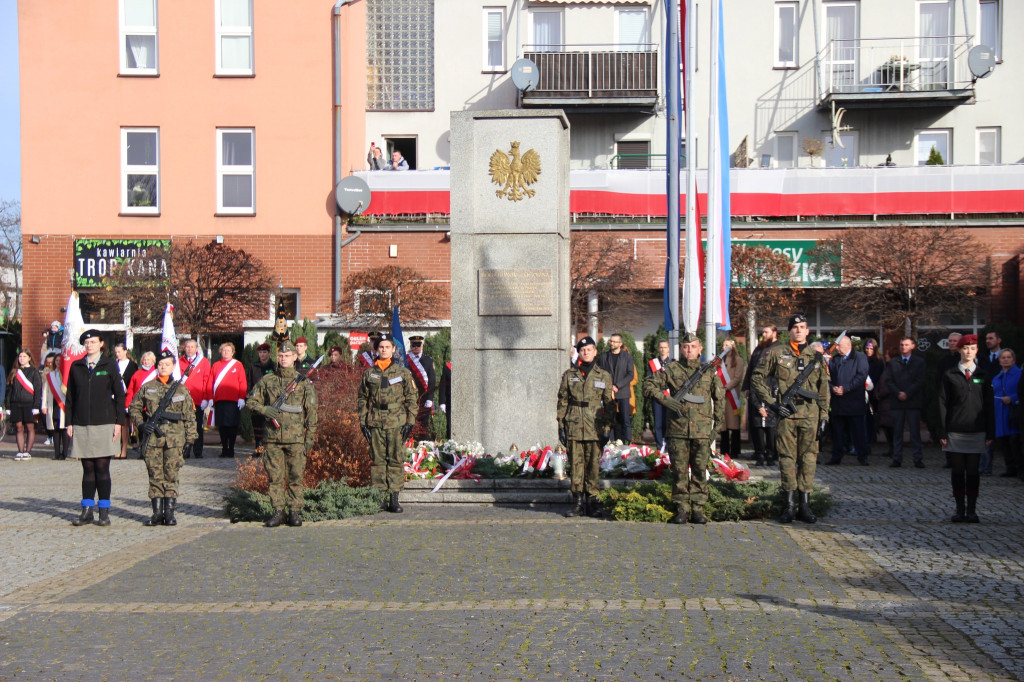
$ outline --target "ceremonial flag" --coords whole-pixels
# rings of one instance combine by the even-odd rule
[[[702,301],[702,285],[701,231],[700,214],[697,208],[696,169],[696,142],[693,130],[692,82],[694,66],[691,51],[696,43],[696,26],[689,7],[691,0],[686,0],[682,15],[684,48],[683,52],[684,80],[686,159],[686,212],[685,254],[681,301],[683,326],[687,332],[697,333]]]
[[[731,328],[728,309],[731,268],[731,245],[730,166],[727,99],[725,69],[724,28],[722,18],[722,0],[716,0],[712,4],[712,21],[711,94],[709,124],[710,141],[709,146],[709,169],[706,274],[707,304],[706,322],[727,330]]]
[[[666,179],[667,217],[667,253],[663,299],[664,327],[666,331],[675,332],[679,327],[679,272],[680,212],[679,208],[680,188],[679,176],[680,166],[682,105],[679,62],[681,56],[678,17],[675,10],[676,0],[666,0],[667,19],[666,24],[666,42],[665,73],[667,140],[666,157],[667,168]]]
[[[180,380],[181,374],[178,358],[178,345],[173,320],[174,306],[168,302],[165,309],[161,342],[161,349],[166,350],[172,353],[174,357],[174,368],[172,376],[174,381]]]
[[[399,317],[399,309],[396,305],[393,309],[391,328],[391,332],[395,340],[396,349],[393,360],[400,364],[404,364],[406,352],[405,353],[404,339]]]
[[[64,325],[64,333],[60,363],[60,371],[63,391],[66,391],[68,377],[71,364],[77,360],[85,356],[85,348],[79,341],[80,335],[86,331],[81,311],[78,293],[73,291],[69,297]]]

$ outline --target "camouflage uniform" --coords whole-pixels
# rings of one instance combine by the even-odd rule
[[[564,372],[558,392],[557,421],[566,431],[572,493],[593,496],[599,492],[598,479],[600,458],[599,435],[611,420],[605,415],[614,415],[616,408],[612,390],[612,375],[595,364],[585,378],[579,367],[572,367]]]
[[[415,424],[418,408],[418,390],[408,369],[393,360],[387,368],[382,371],[377,364],[364,371],[358,392],[358,415],[361,426],[370,428],[371,470],[371,485],[387,493],[397,493],[403,491],[405,479],[404,467],[405,459],[405,450],[401,432],[401,426]]]
[[[144,422],[143,414],[152,415],[156,413],[160,402],[173,385],[174,394],[165,412],[181,417],[179,421],[161,421],[157,426],[164,435],[163,438],[154,432],[149,438],[143,457],[149,473],[149,496],[151,500],[163,498],[178,498],[178,472],[184,464],[183,448],[198,438],[195,410],[189,391],[186,387],[171,380],[166,385],[157,378],[145,383],[135,395],[129,407],[129,417],[138,430]]]
[[[695,403],[682,400],[682,414],[667,406],[666,444],[670,455],[673,478],[672,500],[676,503],[679,515],[688,516],[693,512],[702,512],[709,496],[706,472],[710,459],[712,443],[715,439],[718,425],[724,424],[725,395],[723,387],[714,371],[708,370],[688,394],[705,398],[703,402]],[[692,360],[683,359],[665,366],[663,371],[655,372],[644,379],[642,392],[648,398],[662,403],[675,394],[701,366],[701,360],[697,358]],[[665,388],[673,395],[665,395]]]
[[[293,512],[301,511],[303,504],[303,480],[307,453],[314,443],[317,425],[317,400],[315,390],[309,381],[300,381],[293,392],[286,398],[279,411],[273,410],[272,404],[298,374],[294,367],[286,368],[279,367],[273,372],[266,375],[258,382],[247,402],[247,407],[254,413],[266,417],[266,447],[263,457],[263,462],[269,478],[269,494],[275,511],[282,510],[287,506]],[[277,419],[281,426],[276,429],[270,419]],[[285,479],[287,479],[287,499],[285,489]]]
[[[751,379],[751,387],[759,399],[767,405],[776,403],[778,397],[786,393],[803,370],[817,357],[818,365],[805,382],[803,388],[819,395],[816,400],[799,397],[794,398],[795,412],[793,416],[780,420],[777,428],[776,445],[780,468],[782,489],[787,492],[797,490],[803,493],[810,493],[813,488],[818,450],[817,431],[820,420],[828,418],[830,395],[827,362],[808,344],[797,354],[790,344],[776,344],[765,354],[764,359],[755,370]],[[778,393],[773,393],[769,381],[770,376],[778,381]]]

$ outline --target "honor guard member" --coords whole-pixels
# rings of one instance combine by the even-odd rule
[[[297,354],[297,358],[294,365],[296,369],[305,375],[314,363],[314,359],[308,356],[308,340],[304,337],[300,337],[295,341],[294,348]]]
[[[183,451],[187,444],[195,441],[198,435],[194,409],[189,390],[182,384],[174,381],[172,376],[176,359],[170,351],[164,349],[160,354],[156,367],[157,377],[140,388],[129,405],[129,417],[141,434],[148,434],[146,450],[142,455],[147,467],[149,479],[149,494],[153,512],[152,517],[143,525],[150,526],[165,525],[176,526],[175,510],[178,493],[179,471],[184,464]],[[159,405],[169,391],[174,391],[162,415],[157,414]],[[146,415],[157,415],[156,419],[146,419]]]
[[[752,375],[751,387],[761,402],[779,417],[776,441],[783,490],[786,496],[786,508],[779,520],[783,523],[790,523],[796,518],[807,523],[813,523],[817,520],[810,510],[809,499],[813,487],[818,449],[818,433],[824,430],[829,412],[830,394],[827,364],[823,356],[813,350],[807,342],[808,327],[805,315],[795,314],[789,320],[790,343],[773,345]],[[784,405],[783,400],[801,376],[806,376],[799,391]],[[794,495],[798,490],[800,494],[800,512],[795,513]],[[773,394],[769,380],[773,376],[778,382],[778,394]]]
[[[436,388],[436,375],[432,358],[423,354],[423,348],[424,336],[410,336],[410,348],[407,354],[406,363],[415,383],[418,394],[418,408],[415,431],[419,437],[430,438],[430,421],[434,411],[433,399]]]
[[[399,494],[404,486],[405,441],[411,435],[416,418],[418,406],[418,394],[409,370],[392,359],[396,346],[392,334],[383,333],[377,347],[379,357],[372,366],[363,373],[358,392],[358,415],[362,432],[369,444],[372,458],[371,471],[371,484],[387,494],[382,510],[386,508],[394,514],[404,511],[399,503]]]
[[[596,365],[596,342],[588,335],[576,343],[580,362],[563,373],[558,393],[557,408],[557,421],[560,442],[566,446],[570,465],[573,508],[566,513],[566,517],[589,515],[596,518],[601,516],[601,505],[597,498],[600,455],[599,437],[601,432],[610,425],[616,414],[616,404],[612,389],[612,374]]]
[[[673,482],[672,497],[677,506],[677,512],[671,522],[679,524],[686,523],[707,524],[703,511],[708,499],[708,485],[705,473],[711,457],[711,446],[716,436],[718,426],[724,423],[725,395],[723,386],[714,371],[707,371],[680,401],[675,395],[701,367],[702,344],[696,335],[687,332],[682,338],[680,347],[682,358],[645,378],[643,385],[644,396],[665,406],[667,419],[666,436],[667,447],[670,457]]]
[[[273,516],[264,524],[268,527],[276,527],[286,520],[286,509],[288,526],[302,526],[301,511],[303,504],[303,480],[307,454],[314,443],[317,425],[317,402],[315,390],[310,382],[299,380],[294,389],[285,399],[279,410],[272,405],[299,376],[295,366],[297,358],[296,347],[289,341],[283,341],[278,348],[278,368],[259,381],[247,402],[250,411],[266,418],[266,446],[263,461],[269,480],[269,493],[274,510]]]

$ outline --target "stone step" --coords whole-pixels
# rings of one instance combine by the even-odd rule
[[[407,481],[401,499],[402,504],[497,504],[501,503],[514,504],[562,505],[572,503],[569,479],[539,478],[514,478],[471,480],[449,480],[435,493],[430,492],[436,485],[438,479],[420,479]],[[641,479],[600,479],[601,488],[623,485],[632,485],[648,482]]]

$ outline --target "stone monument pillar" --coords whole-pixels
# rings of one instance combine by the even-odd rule
[[[481,442],[489,452],[507,451],[514,442],[521,450],[537,443],[557,445],[556,406],[560,376],[570,363],[569,202],[569,123],[563,111],[509,110],[452,112],[451,125],[451,158],[452,438]]]

